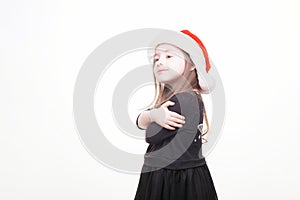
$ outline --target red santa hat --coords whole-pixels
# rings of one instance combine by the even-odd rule
[[[209,60],[208,54],[206,49],[204,45],[200,39],[194,34],[192,33],[188,30],[182,30],[181,32],[189,36],[197,42],[197,43],[200,47],[202,49],[205,60],[206,66],[206,71],[208,74],[209,69],[210,71],[211,66]]]
[[[165,43],[169,43],[174,45],[182,49],[187,52],[190,56],[195,65],[198,77],[198,81],[202,89],[201,93],[207,94],[211,93],[214,89],[216,85],[216,79],[211,75],[215,73],[215,70],[211,71],[214,67],[213,63],[209,58],[207,51],[201,40],[194,34],[187,30],[183,30],[179,32],[167,30],[163,30],[153,35],[153,39],[149,45],[153,47],[158,45],[156,44]],[[154,53],[148,50],[149,58],[153,57]]]

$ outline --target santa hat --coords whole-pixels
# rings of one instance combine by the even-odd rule
[[[192,33],[188,30],[183,30],[179,32],[172,31],[168,30],[162,30],[161,33],[154,36],[154,40],[151,42],[151,46],[155,46],[160,43],[169,43],[174,45],[182,49],[187,52],[190,56],[195,65],[198,77],[199,84],[202,89],[201,93],[207,94],[211,93],[215,87],[216,81],[212,76],[211,70],[215,67],[214,66],[208,55],[207,51],[204,45],[200,39],[196,35]],[[153,56],[153,51],[152,54]]]
[[[195,35],[188,30],[183,30],[180,32],[184,33],[189,36],[196,41],[200,48],[202,49],[205,60],[206,66],[206,73],[207,71],[207,74],[210,69],[211,68],[208,55],[207,51],[204,45],[200,39]]]

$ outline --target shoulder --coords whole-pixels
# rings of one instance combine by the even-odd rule
[[[196,101],[198,98],[197,94],[193,91],[187,91],[183,92],[177,93],[170,98],[176,101],[179,101],[183,103],[186,102]]]
[[[174,104],[177,105],[177,109],[178,109],[182,110],[183,108],[187,109],[186,108],[197,110],[200,108],[198,97],[196,93],[192,91],[187,91],[189,92],[181,92],[174,95],[170,100],[176,103]]]

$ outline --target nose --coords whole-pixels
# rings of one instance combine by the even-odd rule
[[[165,60],[161,57],[157,60],[156,65],[159,66],[163,65],[164,61]]]

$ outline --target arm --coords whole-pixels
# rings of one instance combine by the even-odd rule
[[[164,128],[160,129],[154,130],[157,127],[155,123],[151,123],[147,129],[146,134],[146,141],[150,143],[149,147],[145,156],[144,164],[150,166],[163,167],[167,166],[177,160],[182,159],[186,161],[192,159],[188,152],[185,157],[184,154],[190,147],[195,148],[195,145],[192,146],[194,139],[198,137],[199,131],[197,130],[197,126],[201,119],[201,112],[202,108],[197,96],[186,92],[182,93],[176,94],[177,104],[180,104],[180,108],[177,107],[173,110],[179,112],[186,117],[186,122],[183,127],[178,129],[174,131],[165,129]],[[158,130],[156,134],[154,133]],[[155,132],[150,131],[152,130]]]
[[[175,127],[182,127],[182,123],[183,125],[185,123],[184,116],[181,115],[176,112],[171,111],[173,110],[169,110],[169,106],[172,106],[171,107],[175,105],[175,102],[169,101],[164,102],[159,108],[148,109],[139,114],[136,120],[136,124],[139,129],[144,130],[153,122],[155,122],[162,127],[166,128],[170,130],[175,130],[174,126]]]
[[[149,143],[156,144],[162,142],[162,141],[175,136],[177,134],[181,132],[186,133],[191,133],[195,134],[197,131],[197,126],[199,122],[200,109],[197,97],[195,94],[191,94],[187,92],[183,92],[175,95],[169,100],[171,100],[176,103],[175,104],[174,106],[170,107],[170,110],[184,116],[186,120],[185,119],[186,123],[181,127],[177,128],[174,130],[169,130],[160,126],[156,123],[150,123],[149,126],[146,131],[146,142]]]
[[[150,123],[152,123],[152,120],[150,114],[150,109],[148,109],[140,113],[137,117],[136,121],[136,125],[139,129],[144,130],[147,128]]]

